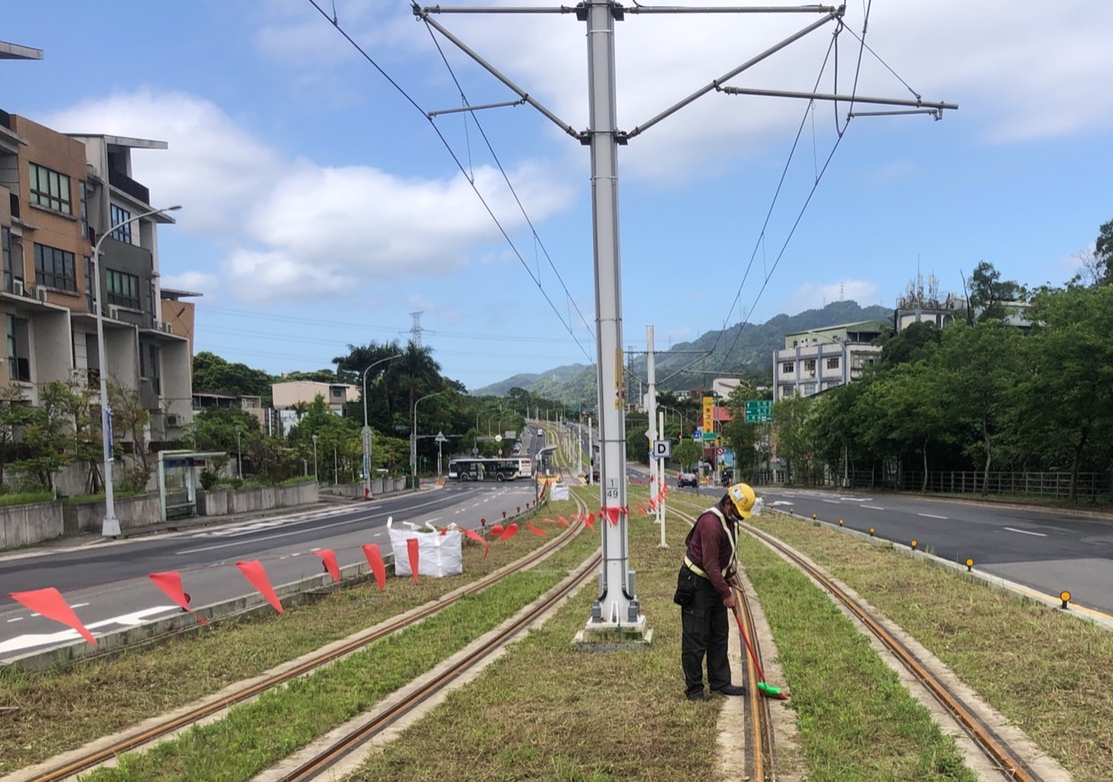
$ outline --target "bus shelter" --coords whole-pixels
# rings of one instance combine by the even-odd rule
[[[160,500],[161,521],[194,516],[197,512],[197,489],[200,484],[200,473],[212,460],[229,458],[226,452],[200,452],[169,450],[158,452],[158,481]]]

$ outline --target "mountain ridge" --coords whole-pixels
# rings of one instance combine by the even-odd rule
[[[667,350],[657,350],[655,358],[656,377],[659,389],[677,391],[709,386],[712,376],[741,376],[764,383],[772,373],[772,352],[783,347],[785,334],[814,329],[822,329],[849,323],[873,320],[892,323],[893,310],[879,305],[862,307],[852,300],[830,303],[822,308],[806,310],[796,315],[779,314],[761,324],[740,323],[723,330],[710,330],[693,340],[675,344]],[[595,406],[595,365],[571,364],[538,373],[522,373],[474,391],[476,395],[504,395],[512,388],[521,388],[533,394],[572,405]],[[645,377],[646,358],[643,354],[630,360],[627,370],[638,376]],[[707,353],[705,357],[693,356],[692,351]]]

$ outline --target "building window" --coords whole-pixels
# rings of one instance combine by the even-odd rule
[[[816,369],[816,359],[808,359],[804,361],[804,371],[814,373]]]
[[[42,285],[64,291],[76,292],[76,285],[74,253],[35,243],[34,247],[36,279],[36,283]]]
[[[67,214],[72,214],[72,203],[70,189],[70,177],[34,163],[29,163],[30,194],[32,203],[55,211]]]
[[[9,227],[0,227],[0,246],[2,253],[3,291],[12,292],[13,284],[12,286],[13,279],[11,265],[11,232]]]
[[[826,369],[839,369],[840,365],[840,358],[836,356],[827,358],[826,363]]]
[[[114,204],[110,204],[110,225],[116,227],[111,234],[112,238],[124,243],[132,244],[132,223],[129,222],[132,218],[130,211],[124,209]]]
[[[8,363],[11,381],[30,382],[28,331],[28,325],[26,320],[17,318],[9,313],[6,318],[8,349]]]
[[[79,181],[80,211],[81,237],[86,240],[90,240],[87,203],[88,197],[88,187],[85,181]]]
[[[94,312],[94,301],[95,281],[93,277],[93,267],[91,257],[87,256],[84,259],[85,298],[86,296],[87,311],[91,313]]]
[[[795,371],[795,363],[791,361],[783,362],[781,368],[782,374],[793,374]]]
[[[142,306],[139,291],[139,276],[111,269],[106,269],[107,298],[108,303],[131,309],[140,310]]]

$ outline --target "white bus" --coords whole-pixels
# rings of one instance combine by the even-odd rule
[[[465,457],[451,458],[448,463],[448,478],[464,482],[489,480],[502,481],[532,477],[532,463],[529,457],[514,456],[501,458]]]

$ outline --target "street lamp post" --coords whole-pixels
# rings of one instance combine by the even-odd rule
[[[448,389],[441,389],[443,390],[428,394],[416,400],[414,404],[411,434],[411,453],[410,457],[411,469],[411,474],[413,475],[416,489],[417,475],[417,461],[416,452],[417,434],[416,430],[417,424],[417,409],[420,402],[444,392]]]
[[[108,374],[106,350],[104,334],[100,249],[103,241],[119,228],[147,217],[181,209],[180,204],[171,207],[150,210],[113,225],[98,238],[92,252],[94,280],[95,312],[98,348],[99,377],[103,448],[105,497],[106,510],[102,528],[102,537],[117,537],[121,533],[119,521],[115,512],[112,466],[113,457],[112,446],[112,427],[107,384]]]
[[[235,427],[237,443],[237,477],[242,480],[243,477],[242,464],[241,431],[238,425]]]
[[[313,433],[312,438],[313,447],[314,469],[314,473],[315,481],[319,481],[318,472],[317,449],[318,435]]]
[[[375,361],[364,370],[362,381],[363,391],[362,396],[364,417],[363,436],[363,468],[365,479],[365,499],[370,499],[371,495],[370,461],[371,457],[371,438],[368,417],[367,394],[367,375],[370,369],[389,360],[401,357],[400,353]]]

